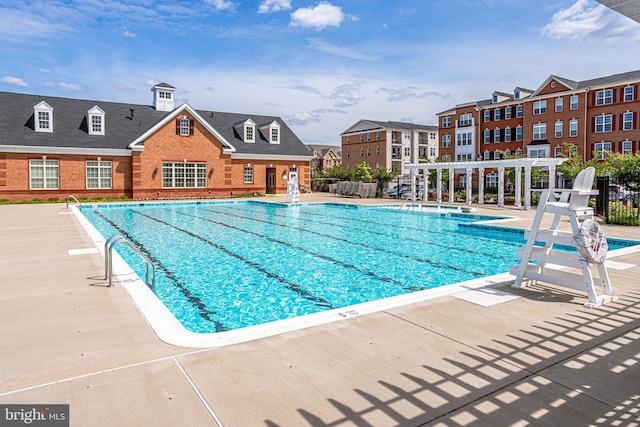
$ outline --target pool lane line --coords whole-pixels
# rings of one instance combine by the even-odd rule
[[[259,264],[246,258],[241,255],[237,254],[223,246],[213,242],[203,237],[162,220],[132,209],[132,212],[182,232],[196,239],[206,243],[232,257],[237,259],[250,266],[256,269],[266,276],[277,280],[284,285],[288,289],[297,293],[303,298],[313,302],[318,306],[329,309],[335,308],[332,303],[321,297],[315,295],[304,289],[298,284],[292,283],[283,277],[267,270]]]
[[[95,211],[95,214],[116,229],[122,235],[141,251],[153,263],[154,267],[162,271],[165,275],[183,295],[187,300],[197,311],[200,316],[213,324],[217,332],[221,332],[230,330],[224,324],[210,317],[218,313],[208,309],[201,299],[191,293],[191,292],[180,279],[178,279],[177,275],[155,258],[142,242],[139,241],[133,236],[110,219],[104,216],[101,212]],[[153,286],[149,286],[153,292]]]
[[[380,247],[376,247],[360,242],[349,240],[335,236],[308,230],[301,228],[269,221],[240,215],[226,212],[222,212],[203,208],[204,211],[226,215],[268,224],[299,231],[329,238],[333,240],[342,241],[354,245],[360,246],[373,251],[382,252],[406,259],[428,264],[440,268],[444,268],[469,274],[479,277],[490,275],[488,273],[469,270],[430,259],[418,257],[400,252]],[[414,285],[409,287],[411,291],[426,289],[423,287]],[[230,225],[203,218],[201,218],[225,226]],[[448,246],[440,245],[435,245],[452,249],[456,249]],[[172,212],[182,213],[178,211],[167,209]],[[243,230],[238,228],[238,230],[253,233],[249,231]],[[181,213],[184,215],[191,216],[187,214]],[[469,253],[469,250],[464,251]]]
[[[402,239],[418,243],[426,246],[427,245],[478,255],[494,258],[503,258],[495,255],[495,254],[462,247],[453,247],[446,244],[418,239],[411,237],[403,237]],[[380,232],[369,228],[365,230],[358,227],[339,225],[342,227],[357,232],[365,231],[369,233],[385,237],[393,237],[390,233]],[[326,225],[337,227],[338,225],[333,223],[315,220],[297,218],[299,220],[311,223]],[[433,232],[428,230],[424,230],[413,227],[405,227],[408,229],[423,231],[426,233],[443,235],[448,234],[456,234],[457,236],[464,237],[463,235],[456,233]],[[235,214],[225,211],[215,211],[203,208],[201,209],[233,216]],[[272,216],[288,219],[292,218],[289,216],[271,213]],[[478,240],[483,241],[494,242],[495,240],[475,236]],[[250,210],[237,208],[233,212],[240,210],[247,212],[255,212]],[[512,243],[501,241],[509,246],[517,246]],[[311,215],[320,216],[319,214],[311,213]],[[355,219],[347,218],[343,218],[346,219],[357,221]],[[514,258],[514,262],[517,262],[517,258]],[[333,218],[341,218],[339,217],[333,216]],[[279,223],[271,223],[276,225]]]
[[[327,255],[317,253],[296,245],[268,236],[252,231],[244,229],[200,216],[187,214],[182,212],[166,209],[168,212],[176,213],[193,218],[213,223],[225,227],[249,234],[253,235],[262,239],[285,246],[298,251],[303,252],[318,258],[331,262],[344,268],[354,270],[363,275],[388,283],[393,283],[406,290],[422,290],[426,288],[417,286],[407,287],[401,282],[391,278],[383,276],[380,276],[373,272],[364,270],[352,264],[343,262]]]

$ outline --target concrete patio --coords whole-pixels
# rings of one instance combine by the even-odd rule
[[[103,259],[100,253],[67,252],[95,247],[77,220],[62,204],[0,206],[0,335],[0,404],[69,404],[71,426],[336,426],[528,426],[640,425],[640,251],[613,258],[609,271],[617,301],[595,309],[583,308],[587,296],[542,284],[516,290],[503,283],[496,288],[518,298],[488,307],[450,296],[221,348],[193,349],[172,346],[159,341],[122,286],[105,287]],[[519,219],[504,225],[527,228],[535,212],[486,205],[478,213],[515,215]],[[640,240],[640,227],[604,226],[607,236]],[[302,195],[302,201],[380,203],[371,199],[362,201],[315,195]]]

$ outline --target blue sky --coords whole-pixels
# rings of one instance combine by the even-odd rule
[[[0,0],[0,91],[5,91],[141,104],[151,104],[151,85],[163,81],[175,86],[177,103],[187,102],[197,109],[281,116],[305,143],[339,145],[339,134],[360,119],[408,121],[436,125],[436,114],[460,103],[489,98],[494,90],[512,92],[516,86],[535,89],[551,74],[579,81],[640,68],[640,25],[592,0],[555,0],[543,1],[509,0],[352,0],[348,1],[266,0],[137,0],[19,1]]]

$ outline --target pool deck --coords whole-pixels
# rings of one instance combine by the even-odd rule
[[[121,285],[105,288],[103,258],[76,218],[61,204],[39,205],[0,205],[0,334],[0,404],[69,404],[71,426],[306,426],[411,426],[640,425],[640,252],[612,258],[609,273],[618,300],[593,310],[583,307],[587,296],[541,284],[518,290],[501,283],[495,288],[516,297],[494,305],[478,305],[453,295],[212,350],[175,347],[159,340]],[[486,205],[477,213],[518,217],[507,226],[528,228],[536,211]],[[640,227],[605,226],[606,236],[640,240]],[[356,200],[317,194],[303,195],[301,200],[380,204],[380,200]]]

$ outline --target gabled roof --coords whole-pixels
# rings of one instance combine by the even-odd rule
[[[405,122],[389,121],[378,121],[365,119],[361,119],[346,130],[340,134],[345,135],[350,133],[392,129],[393,130],[418,130],[437,131],[438,127],[434,125],[424,125]]]
[[[603,87],[609,85],[613,85],[620,84],[633,81],[636,82],[640,80],[640,70],[636,70],[634,71],[626,72],[598,78],[582,81],[578,83],[578,89],[581,89],[595,87]]]
[[[324,145],[312,144],[308,144],[307,147],[310,151],[314,151],[318,153],[318,157],[324,158],[327,154],[332,153],[336,157],[341,158],[341,146]]]

